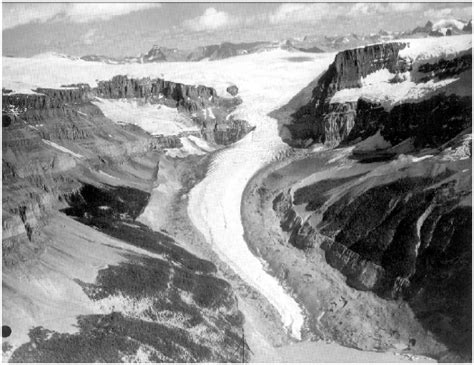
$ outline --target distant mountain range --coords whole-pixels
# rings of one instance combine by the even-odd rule
[[[98,55],[87,55],[80,58],[86,61],[102,62],[111,64],[132,63],[174,62],[179,61],[199,61],[204,59],[215,60],[227,58],[231,57],[276,49],[299,50],[292,45],[289,41],[280,42],[260,41],[262,42],[240,43],[234,43],[226,42],[216,45],[201,46],[190,50],[183,50],[172,48],[162,47],[158,45],[153,46],[146,54],[141,54],[135,57],[116,58]],[[310,49],[311,52],[323,52],[323,50]]]
[[[412,35],[419,34],[427,34],[430,36],[446,36],[462,34],[468,33],[472,33],[472,19],[467,22],[461,20],[451,19],[443,19],[433,24],[430,20],[422,27],[416,27],[411,33]]]
[[[86,55],[80,58],[85,61],[100,62],[111,64],[138,63],[169,62],[192,62],[207,59],[211,61],[247,54],[267,51],[275,49],[283,49],[291,51],[300,51],[313,53],[328,52],[334,52],[375,43],[405,38],[413,38],[447,36],[468,33],[472,33],[472,20],[466,21],[454,19],[444,19],[434,23],[429,21],[423,26],[419,26],[410,31],[400,32],[392,32],[384,30],[366,35],[351,34],[334,36],[308,35],[301,38],[294,38],[281,41],[264,41],[245,43],[236,43],[226,42],[219,44],[197,47],[190,50],[182,50],[175,48],[170,48],[154,45],[147,53],[143,53],[137,56],[130,56],[117,58],[101,55]]]
[[[462,34],[468,33],[472,33],[472,20],[466,21],[451,19],[444,19],[433,24],[430,20],[423,26],[419,26],[410,31],[398,32],[392,32],[381,29],[378,33],[372,33],[368,35],[358,35],[353,33],[345,35],[328,37],[328,36],[311,35],[305,36],[302,40],[292,42],[294,46],[302,48],[317,47],[322,50],[328,52],[333,52],[371,44],[400,39],[446,36]]]

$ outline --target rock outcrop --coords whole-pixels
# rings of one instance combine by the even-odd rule
[[[467,360],[471,355],[471,335],[472,331],[471,298],[472,208],[469,204],[471,193],[470,179],[465,172],[450,170],[448,161],[441,164],[431,160],[422,168],[435,174],[419,174],[420,167],[406,165],[398,171],[394,169],[373,176],[362,174],[341,178],[322,180],[307,186],[300,186],[292,193],[284,190],[274,197],[273,208],[280,221],[282,230],[288,232],[288,243],[302,250],[310,250],[319,247],[324,251],[326,261],[345,276],[347,284],[358,290],[371,291],[388,300],[404,301],[410,305],[420,323],[439,337],[453,353],[459,352]],[[470,165],[470,160],[466,160],[464,167]],[[439,318],[446,318],[440,324]]]
[[[241,103],[241,98],[222,98],[218,96],[214,88],[201,85],[196,86],[173,82],[161,79],[155,79],[145,78],[137,79],[118,74],[110,80],[99,81],[97,87],[93,88],[86,84],[68,85],[60,89],[37,88],[33,94],[3,93],[2,98],[5,113],[3,119],[4,125],[11,122],[10,112],[16,114],[21,113],[22,117],[39,121],[43,118],[53,118],[66,117],[77,114],[76,107],[87,104],[88,112],[101,114],[96,108],[92,111],[90,102],[96,97],[108,99],[139,99],[152,104],[163,104],[190,115],[195,123],[201,127],[201,135],[209,142],[226,145],[233,143],[251,131],[252,127],[245,121],[236,119],[227,116]],[[57,126],[55,138],[87,138],[87,128],[77,128],[71,124],[70,128],[65,126]],[[49,140],[53,135],[43,133],[42,137]],[[65,133],[71,134],[66,137]]]
[[[363,291],[372,291],[384,299],[405,301],[414,312],[418,321],[428,330],[433,332],[452,352],[461,354],[463,361],[471,358],[472,306],[471,284],[472,230],[471,182],[472,128],[471,49],[439,57],[425,57],[401,56],[408,45],[404,43],[390,43],[345,51],[338,54],[330,67],[320,78],[312,93],[311,100],[293,114],[293,123],[288,126],[294,140],[288,142],[303,147],[307,141],[322,142],[331,147],[340,147],[378,136],[389,146],[376,151],[374,146],[366,151],[355,148],[349,160],[339,159],[336,166],[346,165],[345,177],[323,179],[309,185],[299,182],[274,196],[273,206],[282,229],[288,233],[288,243],[302,250],[322,248],[327,262],[342,273],[351,287]],[[357,90],[367,86],[363,79],[378,71],[392,74],[380,90],[391,100],[390,92],[410,78],[411,86],[421,84],[428,92],[404,99],[399,99],[391,104],[364,97],[351,98],[333,97],[341,90]],[[449,79],[453,86],[435,90],[431,84]],[[406,157],[403,153],[415,153],[418,157]],[[330,176],[332,167],[325,172]],[[371,158],[359,159],[363,155]]]
[[[193,112],[213,103],[213,98],[218,97],[215,89],[204,86],[195,86],[172,82],[161,79],[152,79],[148,78],[136,79],[118,75],[107,81],[100,81],[96,89],[94,90],[96,95],[103,98],[117,99],[122,98],[133,98],[158,99],[160,96],[175,102],[177,107],[184,107],[188,112]]]
[[[214,88],[199,85],[195,86],[172,82],[161,79],[153,79],[147,78],[135,79],[124,76],[115,76],[112,80],[99,82],[97,88],[93,90],[94,95],[104,98],[118,99],[125,98],[138,98],[150,103],[161,103],[178,109],[191,115],[194,122],[201,127],[201,134],[207,141],[223,145],[228,145],[240,139],[253,129],[245,120],[238,120],[228,116],[242,100],[238,98],[228,99],[219,97]]]
[[[180,147],[180,136],[152,136],[137,126],[111,122],[92,101],[96,98],[139,98],[176,107],[186,113],[201,113],[202,132],[194,131],[186,133],[204,135],[209,131],[209,137],[223,144],[233,143],[247,132],[246,122],[227,118],[227,113],[239,100],[221,100],[212,88],[179,84],[157,79],[130,79],[124,76],[118,76],[93,88],[83,84],[71,85],[59,89],[39,88],[30,94],[3,93],[2,128],[2,249],[4,296],[4,318],[14,318],[17,312],[28,313],[17,323],[8,323],[16,336],[4,343],[3,356],[15,362],[109,362],[132,361],[234,362],[248,359],[249,352],[241,347],[243,318],[231,285],[216,276],[216,267],[181,248],[170,238],[135,221],[148,202],[150,190],[156,185],[160,156],[164,149]],[[70,334],[50,321],[45,324],[42,320],[51,315],[51,307],[61,308],[57,316],[74,326],[78,330]],[[209,108],[215,109],[215,117],[210,117]],[[43,285],[53,281],[56,286]]]
[[[226,90],[230,95],[235,96],[237,95],[239,91],[236,85],[232,85],[228,87],[227,88]]]
[[[431,92],[422,97],[409,99],[395,103],[390,108],[378,101],[361,98],[357,100],[331,101],[332,97],[339,91],[346,89],[355,89],[363,87],[361,80],[377,71],[385,70],[395,75],[391,83],[405,82],[401,74],[410,73],[411,79],[417,83],[425,83],[429,81],[437,81],[461,75],[470,79],[469,73],[472,68],[472,56],[470,50],[448,59],[441,59],[413,65],[411,59],[398,56],[401,51],[410,45],[404,43],[387,43],[349,50],[337,54],[333,63],[321,77],[313,91],[311,101],[294,113],[292,123],[287,126],[292,136],[288,142],[297,146],[306,144],[305,139],[324,143],[330,146],[351,142],[359,137],[363,139],[375,133],[379,129],[386,140],[396,143],[401,141],[394,134],[394,128],[399,136],[416,135],[422,141],[427,130],[431,136],[429,143],[433,147],[442,144],[470,125],[471,96],[464,93],[456,94],[456,88]]]

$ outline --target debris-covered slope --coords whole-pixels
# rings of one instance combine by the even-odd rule
[[[12,335],[3,341],[3,359],[17,362],[69,362],[172,361],[193,362],[202,361],[221,362],[242,360],[242,333],[243,318],[237,307],[237,300],[230,285],[217,277],[215,265],[191,254],[178,246],[173,239],[136,222],[135,218],[144,210],[158,175],[160,157],[168,150],[182,146],[179,136],[152,135],[138,126],[108,119],[97,105],[100,101],[95,97],[142,96],[128,93],[128,87],[145,83],[118,76],[110,82],[101,83],[102,89],[82,84],[67,87],[49,88],[41,87],[21,93],[4,89],[2,117],[2,197],[3,324],[11,327]],[[155,96],[161,93],[163,105],[202,111],[214,105],[207,95],[214,90],[161,81]],[[234,107],[230,102],[226,111]],[[219,134],[216,139],[226,140]]]
[[[434,357],[467,361],[471,356],[472,318],[471,314],[472,200],[472,121],[471,38],[455,37],[375,45],[339,53],[334,62],[320,78],[312,94],[310,102],[295,112],[293,123],[287,126],[292,134],[288,141],[300,145],[318,141],[337,149],[325,153],[333,156],[321,160],[325,165],[283,190],[272,195],[274,210],[291,245],[305,251],[322,247],[327,262],[342,273],[350,286],[360,291],[371,291],[390,301],[403,301],[408,304],[419,322],[450,350],[449,355],[443,351],[429,353]],[[318,156],[315,152],[311,158],[318,162]]]

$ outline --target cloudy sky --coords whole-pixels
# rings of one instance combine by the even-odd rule
[[[390,30],[409,30],[430,20],[434,21],[444,18],[471,19],[473,6],[469,3],[160,3],[3,3],[3,35],[3,55],[26,56],[52,51],[79,56],[92,53],[113,56],[134,55],[145,52],[155,44],[171,47],[186,48],[226,41],[236,42],[262,40],[275,40],[308,35],[328,35],[376,32],[381,29]]]

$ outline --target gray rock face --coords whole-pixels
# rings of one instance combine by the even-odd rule
[[[195,86],[172,82],[161,79],[152,79],[148,78],[138,79],[131,79],[126,76],[114,76],[110,81],[100,81],[97,88],[94,91],[97,96],[107,98],[158,98],[160,95],[172,101],[176,102],[176,106],[180,106],[191,112],[201,109],[207,105],[212,104],[212,98],[217,96],[215,89],[204,86]]]
[[[377,45],[339,53],[326,73],[322,75],[313,91],[311,100],[294,114],[294,123],[288,127],[295,143],[304,146],[304,140],[313,140],[333,147],[346,145],[374,135],[377,131],[394,146],[408,140],[418,152],[427,147],[436,156],[433,160],[420,163],[416,167],[409,165],[396,172],[389,169],[379,176],[373,176],[366,179],[360,175],[343,178],[323,180],[308,186],[299,186],[293,193],[283,192],[275,198],[273,207],[280,220],[281,228],[289,234],[288,242],[299,249],[306,250],[319,246],[324,250],[326,261],[344,275],[349,285],[359,290],[371,291],[386,299],[406,301],[424,327],[435,334],[453,352],[461,354],[463,359],[470,359],[472,326],[471,265],[472,248],[471,205],[465,201],[471,195],[470,177],[464,177],[456,167],[450,168],[447,160],[438,159],[446,150],[459,151],[459,158],[471,158],[472,95],[453,85],[458,94],[433,92],[421,99],[397,104],[386,110],[381,104],[362,99],[355,102],[330,103],[331,98],[338,90],[360,87],[360,79],[377,70],[386,69],[398,75],[389,82],[404,82],[401,73],[410,72],[412,81],[417,83],[452,78],[466,77],[472,69],[471,50],[463,52],[452,58],[429,62],[412,64],[398,57],[398,52],[406,46],[396,43],[391,47]],[[392,159],[396,156],[395,150],[387,150],[360,162],[370,163]],[[303,203],[306,210],[305,219],[298,213]],[[421,166],[426,169],[426,173],[415,171]],[[355,152],[351,157],[359,160],[358,156]],[[434,174],[430,168],[440,169]],[[360,165],[356,164],[355,171],[359,171]]]
[[[213,87],[187,85],[164,80],[147,78],[135,79],[126,76],[118,75],[107,81],[100,81],[95,89],[83,84],[68,85],[67,88],[55,89],[40,88],[36,90],[37,94],[17,94],[3,93],[2,98],[5,111],[12,108],[21,113],[24,117],[38,120],[48,118],[66,117],[72,114],[77,114],[74,108],[90,102],[93,98],[98,97],[111,99],[128,98],[138,98],[151,103],[162,103],[186,113],[198,115],[192,119],[201,127],[201,133],[209,142],[227,145],[237,141],[253,128],[245,121],[226,117],[241,102],[241,98],[225,99],[219,97]],[[56,127],[57,135],[53,138],[66,138],[70,139],[87,138],[87,130],[66,125]],[[4,123],[10,123],[11,119],[8,113],[4,113]],[[212,119],[208,112],[207,108],[212,108],[214,116]],[[43,138],[48,139],[54,137],[50,134],[44,134]],[[98,113],[103,117],[100,111],[93,109]]]
[[[435,334],[453,351],[461,353],[464,358],[471,357],[471,302],[470,289],[471,283],[472,229],[470,224],[472,216],[472,208],[461,203],[470,195],[470,186],[459,187],[452,170],[433,177],[401,177],[387,183],[390,174],[364,180],[363,175],[355,175],[344,178],[321,180],[311,185],[301,187],[292,194],[283,191],[273,199],[273,208],[280,221],[281,228],[289,234],[288,243],[304,251],[318,246],[324,250],[326,261],[344,275],[348,284],[358,290],[371,291],[388,300],[404,300],[410,305],[420,323]],[[303,203],[309,216],[304,220],[296,213]],[[313,215],[322,216],[320,223],[316,227],[311,224]],[[446,323],[440,324],[436,321],[438,317],[449,318]]]
[[[239,91],[237,87],[238,86],[232,85],[228,87],[227,88],[226,90],[230,95],[235,96],[237,95]]]
[[[471,104],[472,96],[434,94],[423,100],[406,102],[394,107],[388,112],[379,104],[362,100],[341,104],[328,102],[337,91],[347,88],[357,88],[361,86],[360,79],[377,70],[386,69],[393,73],[410,71],[415,82],[425,82],[435,79],[442,79],[463,73],[473,68],[471,52],[466,52],[453,59],[418,65],[416,71],[404,60],[398,58],[398,52],[407,45],[403,43],[390,43],[383,45],[376,45],[342,52],[337,55],[334,62],[320,79],[313,93],[311,101],[294,113],[293,123],[288,127],[295,142],[307,139],[333,146],[353,141],[358,138],[367,138],[380,129],[383,137],[392,142],[398,143],[404,138],[415,135],[422,144],[437,146],[445,142],[470,125]],[[426,142],[426,133],[430,135],[430,140]],[[402,81],[394,79],[392,82]]]

